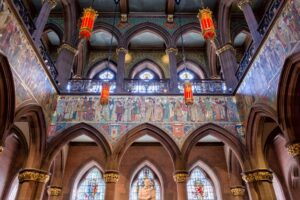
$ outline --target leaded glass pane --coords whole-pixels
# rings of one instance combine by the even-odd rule
[[[115,76],[114,73],[109,70],[106,70],[104,71],[99,74],[99,78],[102,80],[110,80],[114,79]]]
[[[195,77],[194,73],[192,73],[192,72],[188,70],[185,70],[179,73],[179,78],[182,80],[193,80]]]
[[[151,71],[147,70],[143,71],[145,72],[140,73],[139,78],[143,80],[150,80],[154,79],[154,75]]]
[[[78,188],[76,198],[76,200],[104,200],[105,188],[105,184],[103,178],[102,180],[102,175],[100,171],[95,167],[91,169],[81,181]]]
[[[142,196],[146,198],[144,199],[155,200],[160,200],[161,198],[161,190],[159,182],[151,169],[147,167],[144,167],[138,174],[131,186],[130,195],[130,200],[139,200],[139,196]]]
[[[214,188],[211,181],[202,170],[198,167],[197,167],[191,173],[189,181],[187,182],[188,200],[214,200],[216,199],[215,196]]]

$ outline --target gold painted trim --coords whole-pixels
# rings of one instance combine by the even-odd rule
[[[230,189],[232,195],[235,196],[244,196],[245,195],[245,191],[246,191],[244,187],[240,186],[236,187],[234,187]]]
[[[257,182],[262,181],[267,181],[272,183],[273,178],[273,174],[270,170],[266,169],[257,169],[259,170],[248,171],[250,172],[245,172],[242,177],[243,180],[247,183]]]
[[[24,169],[20,171],[18,176],[19,180],[19,183],[27,182],[30,181],[43,183],[47,183],[49,181],[50,177],[50,174],[49,176],[48,172],[36,169]]]
[[[63,44],[62,44],[58,50],[58,54],[59,53],[64,49],[65,49],[73,53],[73,54],[77,54],[78,52],[79,51],[70,45],[66,43],[65,43]]]
[[[287,148],[288,150],[288,154],[294,157],[296,157],[300,155],[300,143],[296,143],[291,145],[290,144]]]
[[[178,49],[176,48],[168,48],[167,50],[166,48],[166,53],[169,54],[171,53],[175,53],[176,56],[178,52]]]
[[[56,186],[49,186],[47,190],[48,196],[61,196],[62,194],[62,187]]]
[[[180,172],[182,173],[176,173],[173,177],[174,181],[177,183],[183,183],[187,182],[189,178],[189,174],[184,172]]]
[[[128,19],[128,15],[126,14],[121,14],[121,20],[119,20],[123,23],[127,23]]]
[[[244,5],[249,4],[251,4],[251,0],[239,0],[237,1],[237,5],[241,11],[242,10],[243,10]]]
[[[216,51],[216,54],[219,56],[223,53],[228,50],[233,50],[235,53],[235,51],[234,47],[230,44],[227,44],[225,45]]]
[[[116,172],[106,172],[104,175],[104,181],[107,183],[117,183],[119,181],[119,177],[120,177],[118,173]]]
[[[119,55],[119,53],[123,53],[127,54],[128,52],[128,50],[126,48],[122,47],[118,48],[116,50],[117,55]]]
[[[174,15],[172,14],[168,14],[167,17],[167,22],[169,23],[173,23],[174,21]]]

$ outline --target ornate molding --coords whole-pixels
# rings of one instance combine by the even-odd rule
[[[56,186],[48,186],[47,192],[48,194],[48,196],[61,196],[62,194],[62,187]]]
[[[242,175],[242,179],[247,183],[257,182],[262,181],[267,181],[272,183],[273,177],[273,172],[267,169],[259,169],[255,170],[246,172]]]
[[[296,157],[300,155],[300,143],[296,143],[291,145],[290,144],[287,148],[288,150],[288,154],[294,157]]]
[[[24,169],[20,171],[18,176],[19,180],[19,183],[27,182],[30,181],[43,183],[47,183],[49,181],[50,177],[49,173],[47,171],[43,171],[38,169]]]
[[[2,146],[0,146],[0,153],[4,151],[4,147]]]
[[[173,23],[174,21],[174,15],[172,14],[168,14],[167,17],[167,22],[169,23]]]
[[[74,54],[77,54],[78,52],[78,50],[70,45],[70,44],[65,43],[63,44],[62,44],[58,50],[58,54],[59,53],[64,49],[68,50],[69,51]]]
[[[121,23],[127,23],[128,21],[128,15],[123,13],[122,15],[121,13],[121,20],[120,18]]]
[[[180,173],[176,173],[173,177],[174,181],[177,183],[183,183],[187,182],[189,178],[189,174],[186,172],[178,172]]]
[[[119,177],[120,177],[118,172],[114,171],[108,171],[110,172],[105,172],[104,177],[105,182],[108,183],[117,183],[119,179]]]
[[[245,191],[246,191],[244,187],[240,186],[236,186],[238,187],[234,187],[230,188],[231,194],[234,196],[244,196],[245,195]]]
[[[127,54],[128,52],[128,50],[126,48],[122,47],[118,48],[116,50],[117,55],[119,55],[119,53],[123,53]]]
[[[178,52],[178,49],[176,48],[171,48],[173,47],[166,49],[166,53],[168,54],[173,53],[175,53],[176,56]]]
[[[249,4],[251,4],[251,0],[239,0],[237,1],[237,5],[241,11],[242,10],[243,10],[244,5]]]
[[[235,50],[233,46],[231,46],[233,45],[229,43],[227,44],[226,44],[222,47],[216,51],[216,54],[219,56],[223,53],[228,50],[233,50],[235,53]]]

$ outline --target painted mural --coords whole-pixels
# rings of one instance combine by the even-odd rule
[[[264,45],[255,59],[251,67],[243,81],[237,93],[238,106],[241,114],[241,120],[246,121],[251,106],[255,103],[264,103],[271,106],[276,110],[277,108],[277,92],[281,71],[286,58],[294,52],[297,45],[300,44],[300,0],[288,0],[286,5],[277,21],[273,27]]]
[[[43,68],[34,51],[24,33],[22,29],[19,25],[14,15],[7,8],[2,12],[0,12],[0,48],[7,57],[13,73],[14,77],[15,85],[16,103],[16,107],[25,102],[30,100],[41,105],[44,109],[47,114],[46,118],[50,120],[52,114],[51,110],[53,110],[51,103],[55,100],[56,96],[56,92],[44,69]]]
[[[227,129],[237,135],[236,126],[240,121],[234,97],[228,97],[213,96],[207,97],[195,97],[195,103],[191,106],[186,106],[183,102],[183,98],[176,96],[167,96],[155,97],[149,96],[145,97],[133,96],[115,96],[110,98],[109,106],[102,106],[99,102],[99,97],[91,96],[62,96],[58,98],[56,110],[52,118],[51,123],[50,134],[58,133],[75,124],[82,122],[88,123],[96,128],[108,138],[113,143],[119,140],[120,137],[134,127],[144,123],[150,123],[162,129],[171,135],[178,144],[182,144],[187,135],[202,125],[210,122],[215,123]]]

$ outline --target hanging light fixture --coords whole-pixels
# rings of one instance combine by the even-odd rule
[[[81,38],[84,38],[88,40],[91,36],[93,29],[95,21],[98,15],[97,11],[92,8],[94,3],[94,0],[93,0],[92,5],[91,7],[87,8],[84,9],[82,19],[81,17],[81,22],[80,33],[79,33]]]
[[[203,0],[201,0],[202,7],[203,8],[199,10],[198,16],[202,32],[203,36],[206,40],[212,40],[215,38],[216,34],[215,28],[212,16],[212,12],[210,9],[206,8],[204,8]]]
[[[107,105],[109,101],[110,91],[110,86],[108,78],[108,74],[106,74],[107,76],[107,82],[103,82],[102,85],[102,89],[100,99],[100,104],[103,105]],[[117,6],[119,2],[119,0],[115,0],[115,4],[114,17],[112,29],[111,34],[111,38],[109,52],[109,56],[107,62],[107,67],[109,70],[109,66],[111,58],[112,52],[113,34],[113,30],[115,26],[116,16]]]

